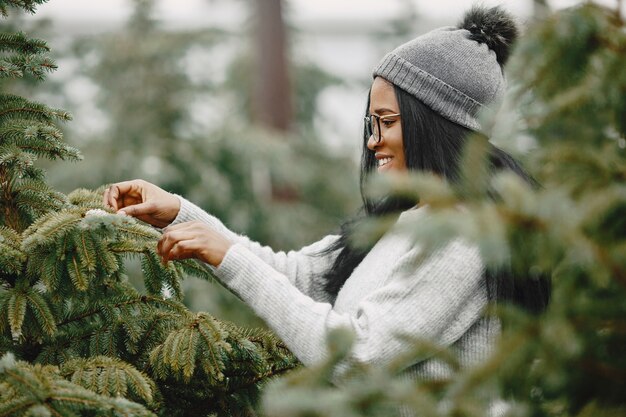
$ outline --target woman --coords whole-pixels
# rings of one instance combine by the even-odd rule
[[[347,245],[348,226],[338,235],[331,235],[299,251],[275,252],[229,230],[216,218],[187,201],[142,180],[116,183],[105,191],[104,202],[114,209],[165,229],[157,250],[165,261],[189,258],[196,258],[212,266],[217,277],[257,312],[305,365],[317,364],[326,357],[326,337],[332,329],[347,328],[356,334],[352,354],[340,367],[347,368],[350,363],[383,365],[412,350],[411,339],[427,339],[458,351],[460,363],[465,366],[481,361],[488,355],[499,332],[499,322],[482,314],[490,299],[512,297],[533,310],[540,310],[547,301],[546,285],[518,288],[508,275],[495,276],[486,272],[476,247],[461,240],[452,241],[424,260],[409,236],[398,233],[407,220],[428,215],[428,207],[392,198],[377,203],[364,198],[365,217],[400,212],[395,226],[366,251]],[[499,8],[474,8],[468,12],[458,27],[441,28],[414,39],[386,55],[374,71],[366,117],[362,165],[362,183],[374,172],[430,171],[452,182],[460,180],[459,161],[464,142],[470,132],[481,132],[476,116],[481,108],[500,99],[505,89],[502,67],[517,33],[513,20]],[[446,377],[449,371],[443,363],[432,358],[417,358],[404,372],[414,379],[432,379]],[[493,146],[490,155],[491,169],[510,169],[531,182],[514,160]]]

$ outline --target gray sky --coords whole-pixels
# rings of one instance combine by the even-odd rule
[[[296,24],[326,20],[367,20],[396,15],[402,6],[401,0],[288,0],[289,15]],[[221,25],[238,24],[241,14],[242,2],[212,2],[208,0],[158,0],[157,17],[174,26],[199,26],[216,23]],[[36,17],[48,17],[59,23],[67,21],[99,22],[106,25],[123,21],[131,9],[129,0],[53,0],[39,7]],[[415,4],[418,12],[426,18],[456,20],[462,11],[470,7],[477,0],[438,0],[434,1],[412,0]],[[481,0],[480,3],[490,6],[499,4],[520,17],[528,16],[531,11],[532,0]],[[557,8],[565,7],[582,2],[578,0],[548,0],[551,6]],[[598,2],[615,8],[618,0],[595,0]]]

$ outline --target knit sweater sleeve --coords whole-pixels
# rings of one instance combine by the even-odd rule
[[[480,318],[487,301],[482,278],[483,267],[477,249],[456,240],[423,261],[417,248],[408,252],[398,260],[386,284],[363,298],[353,314],[334,311],[332,304],[313,300],[294,287],[285,276],[267,264],[244,246],[237,244],[231,247],[216,271],[219,279],[253,308],[270,326],[305,365],[315,364],[327,357],[326,339],[329,332],[337,328],[347,328],[355,333],[356,339],[349,362],[356,363],[384,365],[400,355],[410,352],[412,348],[411,340],[428,339],[444,346],[454,343]]]
[[[277,272],[287,277],[290,283],[303,293],[317,300],[325,300],[329,298],[320,279],[323,273],[329,269],[334,261],[337,253],[328,253],[324,251],[335,242],[338,236],[334,235],[328,235],[319,241],[295,251],[275,251],[271,248],[260,244],[243,235],[238,234],[229,229],[216,217],[206,212],[181,196],[177,196],[181,204],[179,212],[171,225],[192,221],[200,221],[208,225],[234,243],[241,245]]]

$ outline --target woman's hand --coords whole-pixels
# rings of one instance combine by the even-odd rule
[[[180,201],[176,196],[146,181],[138,180],[127,181],[114,184],[105,190],[103,197],[103,204],[112,208],[117,211],[137,218],[154,226],[162,228],[170,224],[176,217],[180,209]]]
[[[233,245],[230,241],[204,223],[197,221],[192,221],[167,227],[157,245],[157,252],[165,262],[172,260],[177,260],[191,258],[196,258],[216,267],[221,263],[227,251]]]

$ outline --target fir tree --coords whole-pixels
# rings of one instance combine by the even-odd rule
[[[501,317],[505,332],[490,359],[472,369],[459,369],[454,353],[426,341],[415,341],[415,355],[397,359],[389,369],[358,369],[338,388],[329,384],[335,364],[349,353],[351,334],[334,334],[329,362],[279,379],[264,396],[264,413],[270,416],[376,416],[397,414],[399,404],[423,416],[487,416],[493,411],[495,397],[504,400],[507,416],[621,416],[625,414],[626,363],[622,352],[626,342],[626,187],[626,71],[626,34],[620,13],[589,4],[549,16],[530,28],[512,56],[509,80],[517,87],[513,102],[520,115],[501,114],[507,127],[500,137],[532,139],[537,145],[529,165],[544,187],[533,189],[507,173],[488,180],[483,174],[484,143],[476,138],[466,153],[464,186],[455,188],[427,175],[383,184],[430,204],[433,214],[428,223],[414,224],[416,239],[428,250],[459,234],[477,243],[489,267],[509,267],[520,276],[552,275],[553,295],[547,311],[538,316],[501,303],[488,312]],[[192,314],[180,302],[180,279],[185,273],[207,278],[207,272],[190,261],[161,265],[153,250],[159,232],[129,218],[116,216],[101,207],[99,193],[80,189],[66,196],[46,187],[43,173],[33,165],[37,157],[77,159],[80,153],[64,144],[54,123],[69,118],[64,112],[6,94],[0,96],[0,353],[6,353],[0,362],[0,416],[45,415],[163,415],[252,414],[258,383],[295,365],[282,344],[265,332],[239,329],[203,313]],[[45,55],[45,43],[9,33],[1,38],[0,72],[4,78],[28,74],[40,77],[55,66]],[[450,379],[415,384],[395,377],[396,372],[419,356],[436,356],[451,366]],[[147,293],[141,295],[125,281],[122,258],[130,254],[142,259]],[[361,232],[361,239],[380,234],[386,225],[375,224]],[[0,12],[5,12],[10,2],[0,2]],[[20,7],[35,7],[27,2],[15,1]],[[459,216],[459,203],[466,208]]]
[[[101,203],[102,190],[79,189],[67,195],[55,191],[46,184],[44,171],[35,165],[37,158],[81,160],[80,151],[65,144],[56,123],[71,119],[66,112],[18,96],[2,93],[0,97],[0,356],[0,416],[79,416],[83,415],[136,416],[162,415],[171,416],[253,414],[253,407],[260,388],[266,379],[297,366],[297,362],[280,341],[266,331],[242,329],[204,313],[192,313],[182,303],[181,280],[188,274],[209,280],[210,273],[194,261],[162,264],[155,251],[160,232],[131,218],[110,213]],[[42,79],[57,67],[49,57],[46,42],[18,33],[2,33],[0,37],[0,75],[5,79],[26,76]],[[141,262],[146,293],[140,293],[130,285],[124,272],[124,257],[137,256]],[[0,13],[6,16],[11,6],[31,12],[43,1],[0,1]]]
[[[339,80],[311,63],[294,62],[291,72],[298,103],[294,120],[298,130],[290,135],[267,132],[252,123],[250,108],[253,75],[256,69],[248,46],[254,34],[247,24],[223,30],[214,28],[165,30],[161,21],[153,17],[155,1],[132,0],[133,13],[123,27],[113,32],[81,36],[72,43],[72,54],[64,57],[75,61],[76,77],[86,77],[98,87],[94,101],[109,127],[101,133],[86,133],[75,126],[92,118],[75,110],[76,123],[67,124],[67,142],[79,147],[89,164],[76,164],[72,170],[49,170],[48,181],[58,189],[68,191],[78,187],[96,188],[104,183],[141,178],[183,196],[217,217],[234,230],[276,249],[286,250],[304,246],[336,227],[339,221],[359,206],[358,170],[352,155],[336,148],[329,152],[327,141],[312,124],[321,117],[317,104],[320,92]],[[248,306],[222,287],[197,280],[188,280],[183,283],[186,305],[195,311],[204,310],[246,326],[260,326],[260,320]],[[137,263],[132,261],[127,267],[130,282],[142,285]],[[190,116],[206,106],[213,110],[201,122]],[[67,108],[85,107],[83,102],[67,102]],[[225,44],[233,57],[223,56]],[[197,77],[198,68],[202,68],[202,77]]]

